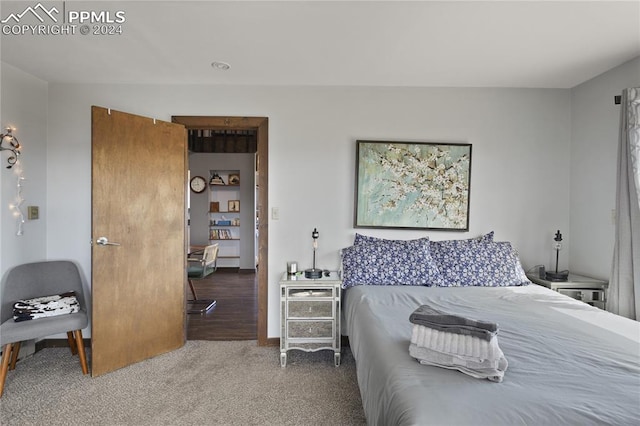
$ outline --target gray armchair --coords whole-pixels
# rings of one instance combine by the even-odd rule
[[[83,374],[88,374],[88,369],[81,330],[88,326],[88,318],[81,277],[77,267],[74,263],[67,261],[50,261],[24,264],[15,267],[9,271],[0,285],[0,345],[2,349],[2,354],[0,374],[0,396],[2,396],[8,371],[14,370],[18,356],[21,342],[66,332],[71,349],[72,355],[78,354]],[[19,300],[48,296],[69,292],[74,291],[80,306],[79,312],[75,313],[47,317],[18,322],[13,320],[13,303]]]

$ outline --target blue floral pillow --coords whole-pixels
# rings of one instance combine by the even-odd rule
[[[383,242],[404,241],[418,241],[423,240],[428,241],[429,239],[428,237],[424,237],[419,239],[413,240],[395,240],[385,239],[377,237],[369,236],[356,233],[353,245],[357,245],[369,243]]]
[[[431,254],[439,264],[442,259],[442,254],[451,251],[471,245],[475,245],[481,243],[493,242],[494,231],[489,232],[489,233],[479,237],[467,239],[459,239],[435,241],[429,241]]]
[[[444,240],[440,241],[435,241],[431,240],[430,245],[431,249],[438,248],[444,245],[450,245],[457,246],[465,244],[471,244],[479,242],[493,242],[494,238],[494,230],[484,235],[478,237],[467,239]]]
[[[494,234],[494,230],[484,235],[478,237],[466,239],[459,239],[435,241],[430,241],[430,253],[432,258],[439,268],[448,269],[448,258],[455,258],[455,254],[462,256],[466,248],[482,243],[493,242]],[[446,286],[459,286],[454,283],[458,281],[455,279],[453,285],[450,280],[452,274],[441,274],[441,285]]]
[[[481,240],[472,241],[466,240],[450,240],[439,242],[431,242],[431,251],[433,259],[437,262],[443,281],[440,285],[445,286],[518,286],[530,284],[524,272],[516,252],[509,242],[497,242]]]
[[[343,289],[358,285],[418,285],[429,286],[442,284],[437,266],[433,261],[429,253],[429,239],[407,241],[399,240],[384,240],[366,243],[361,241],[358,245],[354,245],[342,250]]]
[[[377,237],[369,236],[356,233],[354,241],[354,245],[374,242],[395,241],[403,241],[401,240],[390,240]],[[480,237],[462,240],[459,240],[431,241],[431,243],[440,243],[448,241],[464,242],[481,241],[493,241],[494,235],[494,231],[492,231]],[[425,240],[429,240],[428,236],[418,239],[409,241]]]

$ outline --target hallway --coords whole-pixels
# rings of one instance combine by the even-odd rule
[[[220,269],[205,279],[192,281],[199,299],[214,299],[218,302],[209,312],[202,314],[187,314],[187,340],[257,340],[257,275],[253,273],[239,273],[235,270],[228,270]],[[188,297],[193,296],[188,291]]]

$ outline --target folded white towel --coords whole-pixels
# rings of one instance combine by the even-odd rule
[[[435,351],[446,354],[452,354],[467,360],[476,361],[486,360],[495,361],[499,360],[503,355],[498,345],[497,335],[488,341],[474,336],[464,335],[436,330],[422,325],[413,324],[411,343],[419,347],[423,347]]]
[[[489,341],[473,336],[440,331],[421,325],[413,324],[412,335],[409,350],[410,355],[415,358],[422,364],[457,370],[473,377],[490,380],[496,382],[502,382],[508,363],[498,344],[498,337],[494,336]]]
[[[497,361],[495,367],[483,367],[484,363],[475,363],[471,361],[464,361],[454,355],[448,355],[418,347],[414,344],[410,344],[409,352],[411,356],[415,358],[423,365],[430,365],[448,369],[456,370],[475,378],[483,379],[487,379],[494,382],[502,382],[506,370],[508,366],[507,359],[503,356]]]
[[[457,366],[462,366],[473,369],[482,370],[506,369],[506,359],[503,354],[497,360],[480,360],[467,357],[463,357],[451,354],[447,354],[431,350],[431,349],[420,347],[414,344],[410,344],[409,351],[411,356],[422,361],[423,359],[442,364]]]

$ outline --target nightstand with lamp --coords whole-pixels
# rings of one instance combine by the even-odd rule
[[[337,272],[316,268],[316,253],[318,246],[317,241],[319,234],[315,227],[312,233],[313,245],[313,267],[299,272],[296,262],[287,262],[287,269],[280,281],[281,325],[280,348],[281,367],[286,367],[287,361],[287,353],[291,350],[298,350],[308,352],[313,352],[323,350],[331,350],[334,354],[334,363],[336,367],[340,365],[341,359],[341,335],[340,331],[341,307],[341,291],[342,281]]]
[[[608,287],[608,282],[590,277],[571,273],[567,270],[562,271],[558,271],[559,252],[562,248],[562,235],[559,229],[555,235],[553,248],[556,252],[556,261],[555,272],[545,271],[544,265],[540,265],[537,272],[531,272],[527,273],[527,277],[534,283],[545,287],[604,310],[606,307],[606,291]]]

